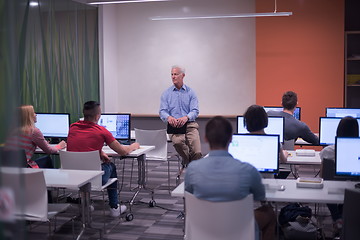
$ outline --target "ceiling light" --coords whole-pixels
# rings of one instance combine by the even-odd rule
[[[32,1],[28,4],[32,7],[35,7],[39,5],[39,3],[37,1],[35,2],[36,1]]]
[[[157,21],[158,20],[179,20],[198,19],[212,19],[231,18],[235,18],[254,17],[258,17],[277,16],[288,16],[292,15],[292,12],[270,12],[266,13],[248,13],[229,15],[220,15],[206,16],[202,16],[174,17],[152,17],[149,19]]]

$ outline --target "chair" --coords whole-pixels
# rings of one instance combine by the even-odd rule
[[[25,168],[29,165],[27,165],[27,161],[24,149],[20,149],[14,150],[7,149],[3,147],[0,147],[0,167],[20,167]]]
[[[61,166],[62,169],[87,170],[101,170],[101,162],[100,155],[98,150],[95,151],[81,152],[59,151]],[[105,191],[110,185],[118,180],[117,178],[110,178],[106,184],[102,185],[102,177],[100,176],[91,181],[91,191],[98,191],[102,192],[103,203],[103,213],[105,216]]]
[[[167,161],[168,165],[168,188],[169,192],[171,191],[170,180],[170,161],[173,156],[169,155],[168,154],[168,149],[167,134],[166,129],[154,130],[148,130],[136,129],[135,127],[135,134],[136,142],[137,142],[141,145],[151,145],[155,146],[155,149],[151,150],[150,152],[146,153],[146,159],[149,160],[160,160]],[[180,159],[178,155],[174,155],[177,157],[179,171],[180,169]]]
[[[49,236],[51,233],[51,224],[50,219],[55,218],[57,214],[66,210],[71,204],[48,204],[47,190],[43,171],[39,169],[8,168],[3,168],[1,172],[3,186],[11,189],[14,193],[15,207],[14,211],[15,219],[22,220],[44,222],[49,222]],[[55,227],[54,232],[56,229],[56,220],[55,223]]]
[[[344,203],[343,212],[343,222],[342,235],[341,239],[352,240],[360,239],[359,238],[360,234],[360,230],[358,222],[360,214],[360,204],[359,206],[360,198],[360,191],[358,190],[345,189]]]
[[[289,140],[284,140],[283,147],[284,150],[294,150],[295,144],[295,140],[293,139]]]
[[[212,202],[199,199],[189,192],[185,192],[185,240],[196,240],[200,239],[213,240],[223,239],[232,240],[244,239],[251,240],[255,239],[255,222],[253,206],[253,195],[251,194],[240,200],[225,202]]]

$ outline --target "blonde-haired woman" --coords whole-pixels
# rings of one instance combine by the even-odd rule
[[[43,135],[39,129],[35,127],[36,118],[36,114],[32,105],[23,105],[18,108],[19,126],[12,134],[6,143],[6,149],[24,149],[25,151],[27,162],[29,167],[34,168],[39,168],[38,164],[34,161],[31,160],[32,157],[37,147],[41,148],[46,154],[53,154],[66,147],[66,142],[62,141],[57,145],[53,147],[46,141]]]

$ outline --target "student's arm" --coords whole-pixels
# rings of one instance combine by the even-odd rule
[[[124,145],[120,144],[117,140],[115,140],[109,144],[109,147],[120,155],[123,156],[124,156],[137,149],[140,147],[139,143],[136,142],[131,144],[132,145]]]
[[[48,142],[45,139],[43,135],[39,129],[37,128],[35,128],[32,135],[32,139],[33,143],[41,149],[47,154],[53,154],[58,153],[59,150],[65,147],[66,147],[66,143],[63,141],[62,141],[57,145],[54,147],[50,146]]]
[[[253,167],[248,170],[252,173],[250,175],[252,178],[251,183],[252,181],[251,189],[251,193],[253,193],[254,201],[264,201],[265,199],[265,187],[262,183],[262,178],[260,174],[255,167]]]
[[[306,125],[305,124],[303,128],[302,135],[300,137],[307,142],[308,142],[315,145],[319,145],[319,139],[315,134],[311,132],[310,128]]]
[[[280,144],[279,159],[280,163],[285,163],[287,162],[288,152],[285,150],[283,150],[282,145],[283,144]]]

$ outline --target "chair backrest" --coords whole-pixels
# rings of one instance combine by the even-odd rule
[[[251,240],[255,239],[255,223],[253,205],[253,195],[251,194],[240,200],[225,202],[212,202],[196,198],[193,194],[185,191],[185,240],[196,240],[200,239],[215,240],[222,239],[233,240],[244,239]]]
[[[4,148],[5,147],[0,147],[0,167],[27,167],[27,161],[25,153],[25,150],[23,149],[12,150]]]
[[[342,235],[341,239],[352,240],[360,239],[359,238],[360,234],[360,230],[358,222],[360,214],[360,191],[355,189],[345,189],[344,203],[343,210],[343,222]]]
[[[291,140],[284,140],[283,147],[284,150],[294,150],[295,142],[295,140],[293,139]]]
[[[36,219],[40,221],[46,221],[48,218],[48,203],[47,190],[44,175],[42,170],[38,169],[9,168],[8,168],[3,168],[0,174],[1,175],[3,187],[11,189],[14,195],[15,203],[15,214],[17,218],[30,220],[31,219]]]
[[[59,151],[61,166],[62,169],[85,170],[101,170],[101,163],[100,154],[98,150],[94,150],[96,151],[81,152]],[[91,181],[91,186],[92,190],[101,189],[102,183],[102,177],[100,176]]]
[[[335,170],[335,161],[332,159],[326,159],[326,158],[322,160],[321,175],[321,177],[325,180],[334,180]]]
[[[167,160],[167,136],[166,129],[154,130],[148,130],[136,129],[135,127],[135,134],[136,142],[137,142],[141,145],[151,145],[156,147],[152,150],[146,153],[146,158],[149,160],[153,159],[154,160]]]

